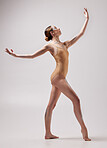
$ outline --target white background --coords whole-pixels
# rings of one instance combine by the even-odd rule
[[[107,40],[106,36],[107,32],[107,0],[56,0],[52,1],[48,0],[0,0],[0,137],[1,145],[5,147],[9,146],[13,147],[18,144],[23,147],[35,147],[39,142],[35,143],[35,139],[40,139],[43,143],[45,132],[44,116],[46,107],[48,103],[52,86],[50,81],[50,77],[55,68],[55,61],[49,52],[34,59],[28,59],[16,58],[6,53],[5,48],[13,49],[14,53],[22,55],[28,55],[32,54],[43,47],[46,44],[44,32],[45,28],[50,25],[54,25],[60,28],[62,33],[59,40],[64,41],[74,38],[80,31],[85,21],[84,8],[87,8],[89,15],[89,21],[85,33],[73,46],[69,48],[69,70],[66,78],[71,86],[80,98],[83,117],[89,132],[89,137],[99,145],[97,141],[104,142],[107,146],[107,126],[106,128],[107,122],[107,92],[106,94],[107,86],[107,64]],[[72,146],[73,138],[77,141],[79,140],[83,142],[79,124],[74,115],[72,102],[64,95],[62,93],[53,112],[51,125],[52,133],[60,137],[67,137]],[[65,138],[65,144],[61,145],[57,143],[53,146],[53,143],[44,143],[40,146],[46,147],[50,146],[57,147],[66,147],[67,138]],[[16,139],[24,139],[25,141],[20,144]],[[77,146],[76,144],[74,146],[84,147],[84,144],[80,142]],[[34,143],[31,146],[32,139]],[[90,142],[92,148],[92,142]],[[15,139],[13,143],[13,138]]]

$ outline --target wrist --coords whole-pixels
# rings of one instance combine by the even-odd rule
[[[17,57],[16,54],[12,53],[11,54],[12,56]]]
[[[88,20],[89,20],[89,17],[85,18]]]

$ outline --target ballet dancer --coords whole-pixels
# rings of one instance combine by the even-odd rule
[[[52,112],[55,107],[58,100],[61,94],[61,92],[68,98],[72,101],[73,105],[73,110],[77,120],[79,123],[81,127],[81,132],[84,140],[87,141],[91,141],[91,140],[88,136],[88,131],[86,126],[83,120],[81,111],[80,100],[76,93],[74,91],[71,87],[66,78],[66,77],[68,70],[68,65],[69,55],[68,48],[72,46],[75,42],[77,42],[79,38],[83,36],[86,29],[87,24],[89,19],[89,15],[87,9],[88,8],[84,8],[84,14],[86,18],[85,22],[79,34],[73,38],[73,39],[62,42],[60,41],[59,37],[61,34],[61,30],[55,26],[53,25],[48,26],[45,30],[45,40],[48,41],[52,41],[47,44],[43,46],[40,50],[36,51],[34,54],[30,55],[19,55],[14,53],[12,49],[11,50],[10,52],[8,48],[4,49],[7,53],[15,57],[24,58],[29,58],[31,59],[36,57],[42,55],[48,51],[54,58],[56,62],[56,67],[52,74],[50,78],[52,86],[49,103],[48,104],[46,108],[44,120],[45,120],[45,127],[46,131],[45,135],[45,139],[52,139],[59,138],[59,137],[52,134],[51,131],[50,127],[51,123]]]

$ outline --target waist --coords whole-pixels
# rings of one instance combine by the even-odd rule
[[[55,70],[59,70],[58,71],[66,73],[68,70],[68,63],[57,63],[56,66]]]
[[[62,69],[58,67],[56,67],[56,68],[53,72],[51,76],[51,81],[53,78],[53,77],[57,76],[55,75],[66,77],[68,70],[68,68],[64,69],[62,67]]]

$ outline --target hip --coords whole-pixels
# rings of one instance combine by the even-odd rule
[[[67,73],[54,72],[53,72],[50,78],[51,82],[51,84],[53,80],[59,78],[64,78],[65,80]]]
[[[51,78],[51,84],[54,84],[52,83],[60,79],[66,79],[66,76],[65,76],[61,74],[57,74],[52,77]]]

